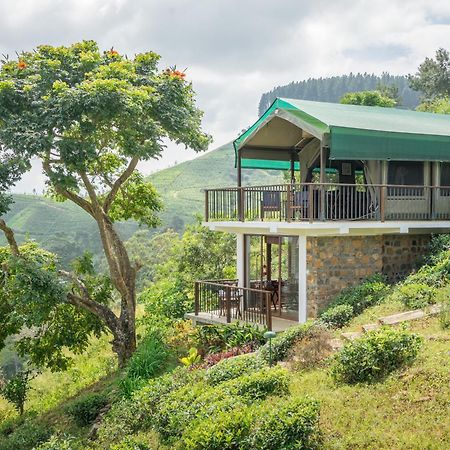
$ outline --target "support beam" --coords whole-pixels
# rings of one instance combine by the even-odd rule
[[[237,169],[237,186],[240,187],[242,186],[242,162],[241,149],[238,150]]]
[[[245,250],[244,233],[236,233],[236,256],[237,254],[236,263],[236,271],[238,282],[238,287],[245,287]]]
[[[299,253],[299,294],[299,322],[303,323],[307,321],[307,237],[303,235],[298,237]]]
[[[295,153],[291,152],[290,157],[290,177],[291,183],[295,183],[295,159],[294,154]]]
[[[325,220],[325,188],[324,184],[326,181],[325,173],[326,169],[326,148],[321,144],[320,151],[320,185],[321,183],[320,192],[320,220]]]

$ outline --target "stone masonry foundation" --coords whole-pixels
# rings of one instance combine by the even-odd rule
[[[413,270],[422,259],[427,250],[431,235],[396,235],[360,236],[326,237],[307,237],[307,279],[308,317],[317,317],[318,313],[344,288],[358,284],[367,277],[376,273],[384,273],[390,282],[397,281]]]

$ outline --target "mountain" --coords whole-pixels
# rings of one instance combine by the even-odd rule
[[[307,80],[299,81],[294,81],[286,85],[276,87],[272,90],[262,95],[260,101],[258,109],[260,116],[268,108],[276,97],[280,97],[298,99],[329,102],[338,102],[345,93],[376,89],[380,86],[393,86],[397,88],[400,99],[400,107],[414,109],[419,103],[419,94],[409,87],[409,82],[406,76],[401,76],[391,75],[385,72],[380,76],[364,73],[353,74],[323,78],[311,78]]]

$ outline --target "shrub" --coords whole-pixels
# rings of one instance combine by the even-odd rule
[[[323,312],[320,316],[320,321],[330,328],[341,328],[349,323],[353,316],[353,306],[349,304],[341,304],[332,307]]]
[[[440,324],[443,329],[449,329],[450,327],[450,299],[448,298],[442,302],[441,305],[441,310],[439,314],[439,320]]]
[[[7,450],[33,449],[49,439],[53,432],[52,428],[47,424],[43,424],[35,420],[27,420],[6,437],[0,437],[0,450]]]
[[[75,401],[69,406],[66,409],[67,413],[73,418],[77,425],[81,427],[86,426],[94,422],[100,411],[103,408],[108,404],[108,399],[105,394],[97,393],[93,393],[85,396]]]
[[[136,351],[130,359],[127,365],[126,375],[121,384],[122,393],[125,397],[130,398],[133,392],[141,387],[149,379],[155,376],[160,371],[163,364],[169,356],[169,352],[163,338],[162,333],[158,330],[152,330],[147,334],[139,345]]]
[[[207,370],[205,375],[207,383],[211,385],[216,385],[225,381],[233,379],[245,374],[253,372],[261,368],[265,365],[264,361],[255,354],[246,354],[223,360]]]
[[[395,294],[398,299],[407,307],[413,309],[422,308],[426,306],[435,302],[436,288],[427,285],[422,283],[412,283],[410,284],[405,284],[400,286]]]
[[[332,370],[332,374],[335,380],[350,384],[379,381],[395,370],[413,361],[417,355],[422,341],[420,337],[414,334],[410,334],[403,330],[391,328],[383,328],[368,333],[361,338],[345,345],[341,351],[336,355]]]
[[[117,444],[111,445],[110,450],[151,450],[151,447],[146,443],[144,439],[131,436],[127,436],[122,441]]]
[[[345,289],[336,297],[331,301],[326,310],[333,308],[338,305],[350,305],[353,309],[353,316],[359,315],[367,308],[378,304],[385,296],[388,290],[388,287],[382,274],[376,274],[368,278],[362,284]]]
[[[24,407],[30,387],[30,382],[34,377],[35,375],[31,369],[19,371],[19,372],[8,380],[0,381],[0,395],[4,397],[8,402],[12,403],[21,416],[24,411]]]
[[[243,375],[238,378],[233,379],[223,383],[221,386],[224,391],[232,395],[237,395],[252,400],[261,400],[272,394],[276,393],[279,395],[283,395],[289,393],[289,377],[288,373],[285,369],[278,367],[273,368],[264,368],[254,373]]]
[[[313,448],[318,434],[319,404],[314,401],[306,398],[304,399],[293,399],[275,404],[270,403],[263,406],[241,406],[229,411],[224,411],[213,417],[199,422],[182,435],[182,448],[189,450],[244,450],[309,449]]]
[[[272,339],[272,361],[276,362],[282,360],[287,356],[289,351],[294,344],[294,343],[303,338],[308,334],[311,328],[315,325],[313,321],[310,321],[303,324],[295,326],[289,328]],[[269,363],[270,354],[269,347],[269,342],[268,342],[258,350],[258,354],[265,362]]]
[[[323,326],[317,326],[312,328],[306,337],[296,343],[289,354],[290,364],[294,370],[301,370],[315,367],[331,354],[333,349],[330,343],[331,335],[327,329]]]
[[[236,322],[228,325],[205,325],[197,328],[196,339],[198,346],[204,354],[209,353],[216,353],[228,348],[239,347],[251,343],[255,348],[264,343],[264,331],[252,324]]]
[[[39,446],[36,450],[81,450],[86,447],[78,441],[77,441],[75,437],[67,435],[53,435],[49,440]]]
[[[284,449],[310,449],[315,448],[319,437],[319,403],[309,398],[294,398],[276,405],[267,404],[263,412],[259,414],[259,419],[252,430],[249,442],[249,448],[261,450]]]

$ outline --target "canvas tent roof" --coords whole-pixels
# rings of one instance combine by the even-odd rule
[[[330,148],[330,158],[342,160],[371,160],[450,161],[450,115],[436,114],[391,108],[373,107],[277,98],[265,113],[247,130],[234,141],[235,152],[243,148],[241,164],[242,168],[276,168],[285,169],[289,167],[289,153],[285,150],[294,149],[304,136],[314,137]]]

